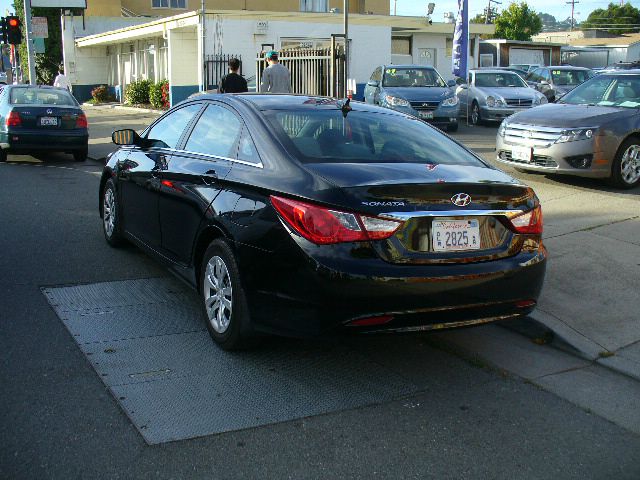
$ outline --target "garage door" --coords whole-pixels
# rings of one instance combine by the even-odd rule
[[[543,50],[528,49],[520,48],[510,48],[509,55],[509,64],[531,64],[546,65],[544,58],[544,54]]]

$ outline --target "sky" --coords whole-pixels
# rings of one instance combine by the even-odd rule
[[[13,0],[0,0],[0,10],[1,16],[6,16],[6,12],[8,8],[10,13],[13,13]]]
[[[427,4],[431,1],[436,4],[431,20],[439,22],[443,21],[445,11],[457,13],[457,0],[390,0],[390,11],[392,15],[394,11],[394,3],[397,5],[397,15],[411,15],[420,16],[426,14]],[[547,13],[552,15],[559,21],[563,20],[571,16],[571,4],[567,5],[564,0],[529,0],[528,5],[539,13]],[[611,0],[580,0],[576,0],[574,17],[579,21],[586,20],[590,12],[598,8],[606,8]],[[488,3],[488,0],[469,0],[470,18],[484,11]],[[499,0],[503,3],[497,6],[499,11],[508,6],[511,1],[507,0]]]

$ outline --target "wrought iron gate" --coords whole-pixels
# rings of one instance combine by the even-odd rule
[[[242,74],[242,60],[240,55],[226,54],[217,54],[215,55],[207,55],[204,64],[205,90],[210,90],[217,89],[220,81],[224,75],[228,74],[228,61],[232,58],[237,58],[240,62],[240,67],[238,73]]]
[[[333,48],[280,50],[279,61],[290,70],[291,78],[292,93],[337,97],[344,97],[344,68],[345,62],[344,47],[340,45]],[[267,65],[264,58],[265,52],[261,52],[256,60],[256,84],[259,92],[262,74]]]

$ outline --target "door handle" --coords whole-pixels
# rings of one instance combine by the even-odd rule
[[[201,178],[203,182],[207,185],[211,185],[217,181],[218,179],[218,175],[216,171],[214,170],[209,170],[205,172],[205,173]]]

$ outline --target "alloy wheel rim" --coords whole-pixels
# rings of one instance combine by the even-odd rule
[[[112,189],[108,188],[104,194],[103,211],[103,218],[104,228],[106,233],[108,237],[111,237],[113,233],[115,224],[115,200]]]
[[[478,108],[477,105],[474,105],[472,109],[472,123],[475,124],[478,122],[479,114]]]
[[[620,166],[621,170],[621,177],[626,184],[631,185],[637,182],[640,178],[640,145],[631,145],[625,152],[622,158]]]
[[[218,256],[213,256],[208,262],[206,267],[204,281],[204,299],[208,320],[214,330],[218,333],[224,333],[228,328],[231,320],[232,312],[232,289],[229,271],[223,259]]]

